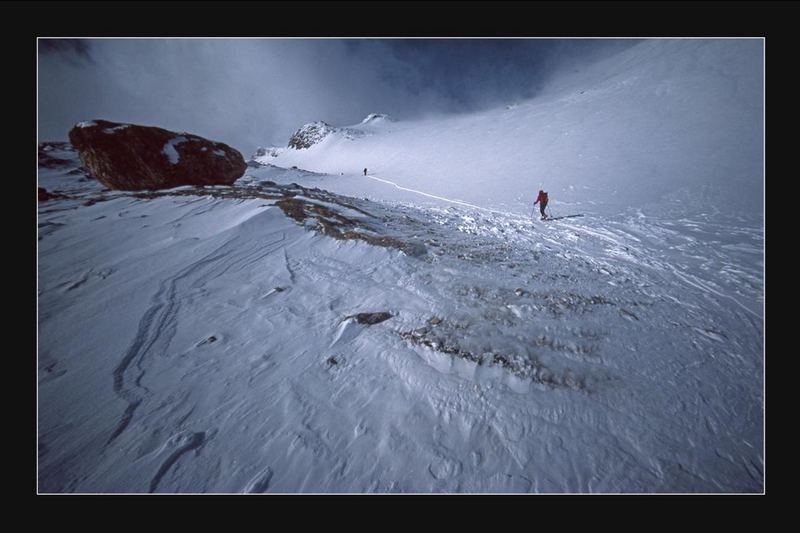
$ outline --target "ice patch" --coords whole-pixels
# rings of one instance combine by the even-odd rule
[[[98,125],[93,121],[81,121],[76,124],[76,128],[77,127],[83,128],[90,127]]]

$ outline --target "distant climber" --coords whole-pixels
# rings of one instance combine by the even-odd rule
[[[366,177],[367,173],[367,168],[364,168],[364,174]]]
[[[541,219],[544,220],[548,217],[545,213],[545,209],[547,205],[548,201],[548,193],[543,191],[544,190],[539,190],[537,198],[533,205],[535,205],[539,202],[540,206]]]

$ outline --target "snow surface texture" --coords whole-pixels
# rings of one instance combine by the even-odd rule
[[[46,492],[757,492],[763,491],[763,214],[757,206],[742,214],[718,197],[722,166],[741,179],[729,188],[759,203],[762,194],[761,167],[741,158],[741,151],[760,154],[761,139],[751,148],[749,123],[720,134],[739,141],[728,144],[713,135],[685,157],[694,162],[716,162],[710,169],[694,169],[674,152],[694,130],[647,154],[666,194],[632,185],[644,177],[627,165],[597,164],[597,184],[567,162],[590,146],[553,140],[547,153],[534,150],[544,120],[561,133],[580,115],[566,78],[538,101],[472,117],[412,124],[381,121],[367,135],[341,143],[334,133],[304,151],[287,149],[246,174],[234,187],[183,188],[154,194],[109,192],[66,167],[40,170],[39,185],[72,197],[39,204],[39,491]],[[718,91],[749,95],[749,78],[726,69],[726,59],[740,54],[747,64],[750,41],[649,41],[617,56],[617,64],[585,73],[586,91],[594,90],[633,127],[640,118],[624,104],[656,97],[617,83],[620,77],[660,86],[659,72],[671,71],[672,87],[687,102],[721,71]],[[531,220],[530,208],[539,184],[531,180],[529,154],[499,159],[507,172],[491,178],[490,154],[476,150],[465,162],[457,159],[479,144],[488,153],[523,139],[545,167],[562,170],[559,187],[549,186],[552,221]],[[677,132],[686,116],[680,107],[652,106],[667,116],[652,133],[616,141],[631,153],[648,151],[652,136]],[[625,129],[608,114],[600,131],[571,130],[573,139],[593,137],[611,160],[621,149],[608,137]],[[454,148],[473,139],[455,156],[438,147],[447,164],[435,165],[419,135]],[[620,196],[630,205],[611,214],[602,204]],[[723,112],[713,105],[703,112],[718,118]],[[707,100],[727,110],[728,99]],[[599,126],[587,118],[581,129]]]

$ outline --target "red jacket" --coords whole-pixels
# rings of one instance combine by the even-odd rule
[[[540,191],[536,200],[533,205],[535,205],[541,201],[543,203],[547,203],[548,201],[548,195],[545,191]]]

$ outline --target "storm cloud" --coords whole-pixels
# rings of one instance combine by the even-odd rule
[[[156,126],[194,133],[235,146],[247,156],[259,145],[285,145],[290,134],[304,123],[321,119],[335,125],[355,124],[371,112],[386,113],[402,120],[475,111],[534,97],[561,70],[572,69],[635,44],[634,40],[594,39],[567,40],[555,39],[69,39],[42,39],[38,41],[38,94],[39,140],[65,140],[69,129],[78,121],[97,118]]]

